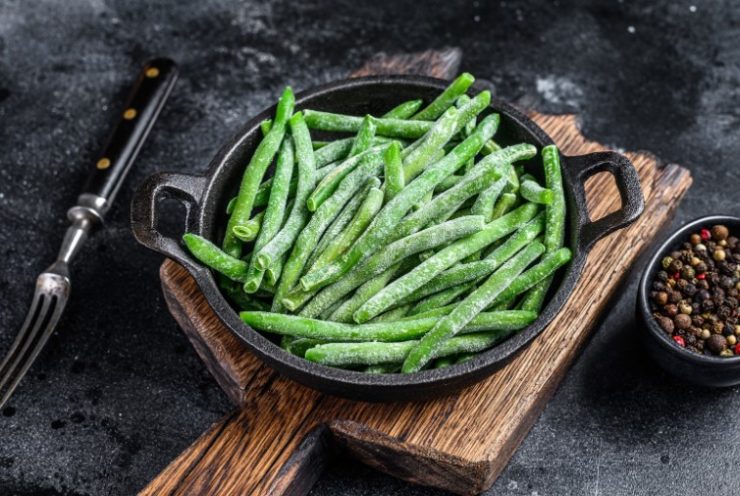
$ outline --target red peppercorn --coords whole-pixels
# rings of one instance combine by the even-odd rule
[[[700,234],[702,240],[706,241],[710,239],[711,239],[711,232],[707,229],[701,229]]]
[[[706,274],[704,273],[699,273],[701,274],[697,274],[696,277],[697,279],[704,280],[706,278]]]
[[[680,272],[675,272],[672,277],[673,277],[674,280],[678,280],[682,277],[681,276]]]
[[[736,355],[740,355],[740,343],[739,343],[735,345],[734,350],[734,351]]]
[[[683,337],[679,335],[675,335],[674,334],[673,339],[679,346],[684,347],[685,347],[685,342]]]

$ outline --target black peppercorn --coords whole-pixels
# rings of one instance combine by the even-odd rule
[[[704,299],[701,304],[701,308],[703,312],[711,312],[714,308],[714,302],[710,299]]]
[[[678,309],[676,305],[674,304],[668,304],[663,307],[663,310],[665,314],[669,317],[675,317],[678,313]],[[711,300],[706,300],[709,301]]]
[[[726,338],[718,334],[713,334],[706,342],[707,346],[713,353],[718,354],[722,352],[726,348],[727,344]]]
[[[680,272],[683,268],[683,262],[682,262],[678,259],[674,258],[674,259],[669,266],[668,269],[670,272],[675,273]]]

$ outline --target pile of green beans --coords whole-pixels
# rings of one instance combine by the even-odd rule
[[[346,368],[375,374],[410,373],[462,363],[536,321],[557,271],[571,260],[571,251],[563,246],[566,212],[558,149],[552,145],[538,151],[532,144],[494,142],[501,116],[489,112],[490,92],[466,95],[475,78],[464,72],[430,103],[420,99],[404,102],[380,115],[353,116],[309,109],[296,110],[292,89],[285,88],[273,118],[262,122],[263,138],[246,166],[235,197],[225,206],[228,222],[220,245],[191,232],[182,238],[191,255],[217,273],[217,282],[246,325],[274,337],[287,352],[327,366]],[[336,139],[318,141],[311,136],[318,131],[331,134]],[[273,177],[264,177],[274,163]]]

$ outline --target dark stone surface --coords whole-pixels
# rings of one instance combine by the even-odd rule
[[[5,350],[22,321],[35,275],[52,260],[66,222],[64,217],[99,150],[133,74],[150,55],[169,55],[181,64],[181,78],[112,213],[107,227],[89,241],[74,271],[73,298],[56,335],[0,419],[0,493],[6,495],[79,495],[130,494],[144,485],[211,423],[231,408],[167,312],[158,286],[157,269],[162,258],[136,245],[128,230],[128,206],[133,188],[149,174],[164,169],[202,171],[218,147],[247,118],[276,97],[285,83],[300,89],[341,76],[375,51],[411,51],[457,44],[465,50],[463,68],[494,82],[500,95],[523,106],[549,112],[578,112],[587,136],[619,148],[645,149],[691,168],[696,181],[679,211],[676,224],[709,212],[739,214],[740,9],[735,1],[581,2],[426,2],[399,0],[389,3],[345,1],[268,2],[144,0],[35,1],[7,0],[0,5],[0,290],[0,350]],[[736,458],[738,390],[707,391],[680,384],[649,363],[634,341],[634,276],[490,494],[522,495],[737,494],[740,464]],[[332,467],[311,493],[316,495],[435,494],[352,464]]]

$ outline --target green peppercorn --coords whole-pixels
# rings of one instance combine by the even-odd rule
[[[667,256],[662,259],[661,264],[662,268],[667,270],[670,266],[673,261],[673,258],[669,256]]]
[[[689,280],[693,279],[695,276],[695,269],[690,266],[685,266],[682,271],[681,274],[684,279]]]

